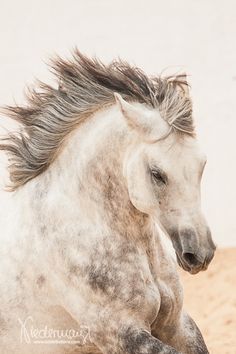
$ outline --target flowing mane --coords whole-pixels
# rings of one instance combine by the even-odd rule
[[[4,150],[9,154],[11,189],[14,190],[21,186],[47,169],[57,155],[59,150],[69,133],[83,120],[101,107],[108,106],[115,102],[114,92],[118,92],[127,100],[140,102],[159,109],[161,116],[176,130],[189,134],[194,136],[194,128],[192,116],[192,106],[191,101],[185,91],[187,83],[184,74],[172,77],[148,77],[139,69],[119,60],[107,65],[96,59],[90,59],[75,49],[72,59],[67,61],[57,57],[51,64],[51,70],[56,76],[59,85],[57,89],[40,82],[38,88],[30,91],[27,96],[28,105],[24,107],[19,106],[7,107],[5,111],[9,116],[21,124],[22,128],[18,133],[10,134],[0,145],[0,150]]]

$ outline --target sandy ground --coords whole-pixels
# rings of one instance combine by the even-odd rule
[[[194,276],[182,271],[181,276],[184,284],[185,306],[188,311],[195,320],[200,328],[203,334],[211,354],[236,354],[236,248],[230,248],[226,249],[218,249],[216,255],[207,271]]]

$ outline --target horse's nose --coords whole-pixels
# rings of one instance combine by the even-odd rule
[[[192,274],[196,274],[201,270],[206,270],[208,266],[214,255],[215,246],[212,240],[208,232],[206,238],[206,233],[202,235],[197,233],[194,228],[182,228],[179,232],[174,235],[176,236],[172,238],[172,242],[176,251],[177,257],[178,262],[183,269],[188,271]],[[200,239],[205,237],[205,243]]]
[[[201,267],[203,262],[199,259],[197,255],[191,252],[183,252],[182,255],[182,257],[185,263],[191,268],[196,268]]]

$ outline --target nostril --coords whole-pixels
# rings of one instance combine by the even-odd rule
[[[186,252],[187,253],[183,253],[183,256],[182,254],[184,260],[188,265],[193,266],[197,266],[201,264],[201,262],[197,259],[196,255],[192,253]]]

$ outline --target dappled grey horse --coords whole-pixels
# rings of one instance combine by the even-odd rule
[[[202,335],[193,320],[183,309],[183,295],[177,272],[177,264],[163,241],[163,231],[172,242],[179,265],[192,274],[205,270],[213,257],[215,248],[208,226],[201,211],[200,198],[200,183],[206,159],[197,144],[192,117],[192,108],[185,75],[173,77],[148,77],[140,70],[120,61],[105,65],[96,59],[91,60],[76,51],[71,62],[58,58],[51,63],[60,85],[55,88],[42,84],[28,94],[28,105],[24,107],[8,107],[7,113],[20,124],[20,131],[10,134],[1,144],[0,148],[8,153],[10,180],[8,196],[1,209],[0,288],[0,353],[102,353],[107,354],[208,353]],[[82,341],[67,341],[53,340],[45,341],[36,330],[46,326],[50,328],[87,328],[90,334]]]

